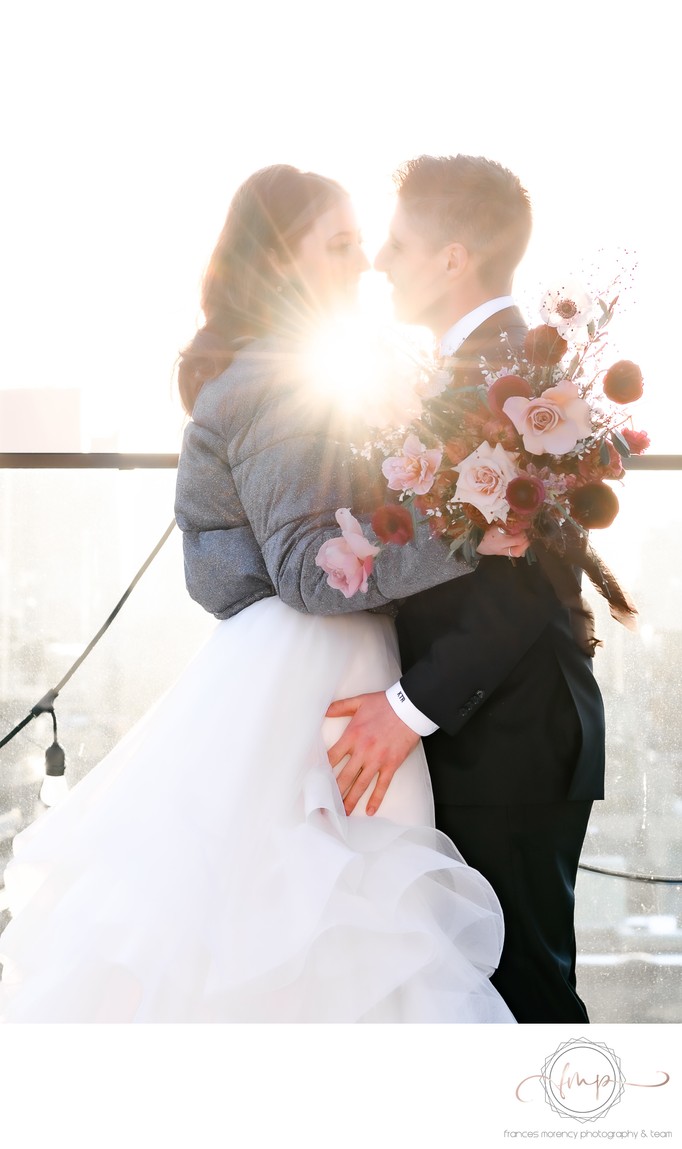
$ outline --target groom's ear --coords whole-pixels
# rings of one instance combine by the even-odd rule
[[[453,242],[445,247],[444,251],[446,258],[446,272],[450,278],[459,278],[467,268],[470,262],[470,256],[466,247],[462,244],[458,242]]]

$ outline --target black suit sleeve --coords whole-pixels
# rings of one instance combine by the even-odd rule
[[[443,631],[443,612],[430,610],[428,594],[412,601],[405,624],[409,648],[410,631],[419,637],[416,647],[427,650],[402,675],[401,684],[410,701],[448,734],[453,735],[467,722],[534,644],[561,607],[550,585],[536,564],[531,567],[523,559],[512,564],[507,558],[483,557],[475,572],[465,578],[466,592],[455,605],[449,626]],[[424,644],[436,614],[441,627]]]

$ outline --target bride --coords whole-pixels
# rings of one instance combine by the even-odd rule
[[[188,593],[221,621],[173,687],[65,799],[16,837],[5,880],[12,919],[0,937],[0,1019],[6,1022],[398,1022],[513,1023],[514,1018],[489,980],[501,953],[504,925],[495,891],[435,826],[429,775],[420,745],[398,769],[376,814],[366,813],[369,790],[349,816],[326,754],[346,720],[323,718],[332,699],[387,688],[400,676],[391,602],[469,571],[426,531],[409,545],[382,550],[365,594],[346,599],[328,585],[309,542],[337,536],[336,509],[371,510],[373,492],[349,458],[350,425],[333,404],[311,391],[305,357],[311,333],[324,318],[351,304],[366,263],[348,194],[334,181],[282,164],[251,175],[236,193],[204,279],[202,305],[205,323],[181,354],[178,386],[189,416],[178,468],[176,516],[183,535]],[[511,539],[492,535],[481,546],[507,550]]]

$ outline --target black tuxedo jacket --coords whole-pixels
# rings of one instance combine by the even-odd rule
[[[441,728],[424,741],[436,802],[451,805],[492,805],[598,799],[603,797],[605,742],[603,699],[593,674],[592,659],[580,650],[573,637],[568,609],[562,606],[538,563],[483,556],[474,572],[413,596],[402,602],[396,619],[403,672],[401,682],[409,699]],[[518,310],[510,307],[487,320],[465,342],[457,355],[456,384],[472,382],[482,354],[492,366],[501,366],[505,358],[504,331],[512,347],[520,347],[527,329]]]

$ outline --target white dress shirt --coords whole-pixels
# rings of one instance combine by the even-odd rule
[[[458,320],[442,337],[440,343],[440,354],[444,356],[454,356],[465,340],[489,317],[506,308],[515,306],[515,300],[510,296],[503,296],[485,302]],[[393,710],[403,722],[422,738],[435,732],[439,727],[418,709],[408,698],[399,680],[386,691],[386,697]]]
[[[487,301],[479,306],[456,322],[443,336],[440,342],[440,355],[449,356],[456,354],[464,341],[487,319],[498,312],[506,308],[515,306],[515,300],[510,296],[504,296]]]

